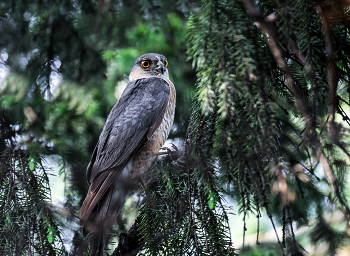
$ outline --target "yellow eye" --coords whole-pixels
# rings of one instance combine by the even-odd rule
[[[142,61],[141,66],[142,64],[142,67],[146,68],[150,67],[150,61],[145,60],[147,61]]]
[[[166,68],[168,64],[167,60],[164,60],[164,64]]]

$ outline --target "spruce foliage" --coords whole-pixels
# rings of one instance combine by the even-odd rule
[[[293,222],[300,226],[309,225],[309,215],[316,207],[318,216],[322,216],[329,208],[329,203],[341,209],[347,222],[350,216],[349,206],[346,199],[347,191],[344,178],[348,174],[349,144],[346,138],[349,130],[348,115],[344,109],[349,107],[349,94],[344,92],[349,90],[348,79],[343,65],[344,56],[348,56],[346,44],[349,36],[346,24],[334,22],[331,17],[325,17],[323,11],[329,8],[338,8],[339,3],[334,1],[328,6],[324,3],[316,3],[309,1],[259,1],[257,6],[254,1],[204,1],[201,10],[190,17],[188,32],[188,52],[192,59],[197,72],[197,90],[194,102],[194,112],[199,112],[189,128],[195,134],[193,143],[202,143],[203,152],[208,150],[201,162],[216,163],[215,168],[225,192],[239,202],[240,210],[244,217],[249,213],[255,214],[259,220],[263,211],[267,214],[275,229],[276,223],[281,223],[283,227],[282,238],[276,234],[282,250],[286,253],[303,251],[295,239]],[[328,194],[321,190],[321,184],[328,184]],[[322,180],[316,175],[316,171],[323,168]],[[287,236],[293,240],[289,246],[286,241]],[[316,235],[319,229],[315,229],[311,236]]]
[[[47,202],[51,197],[48,177],[49,169],[45,166],[45,162],[39,157],[26,155],[26,151],[19,149],[10,148],[2,152],[0,159],[1,174],[0,175],[0,188],[1,208],[0,221],[1,225],[0,234],[0,251],[1,255],[32,255],[36,253],[43,255],[65,255],[62,238],[60,224],[54,211]],[[6,136],[12,131],[2,126],[1,135]],[[14,144],[9,136],[6,143]],[[5,117],[1,116],[2,120]]]
[[[74,233],[73,240],[68,242],[70,255],[86,255],[90,247],[76,224],[81,201],[86,195],[85,169],[109,111],[116,101],[116,86],[123,83],[135,59],[146,52],[158,52],[168,57],[170,76],[177,89],[177,104],[174,128],[170,137],[183,142],[176,155],[170,155],[156,162],[148,174],[146,191],[135,191],[142,194],[137,220],[126,234],[126,216],[119,216],[114,232],[118,234],[119,244],[112,255],[165,255],[234,255],[238,253],[231,241],[231,229],[228,216],[232,209],[225,199],[232,198],[239,209],[232,208],[244,220],[243,241],[247,227],[246,219],[250,214],[257,217],[257,244],[259,240],[260,218],[266,214],[275,230],[279,252],[285,255],[306,254],[297,240],[296,227],[312,227],[308,235],[312,244],[327,243],[329,254],[333,254],[350,239],[345,231],[334,228],[326,219],[335,209],[340,212],[348,231],[350,218],[348,177],[349,173],[350,89],[349,85],[350,27],[346,1],[269,0],[265,1],[239,0],[225,1],[213,0],[168,2],[164,1],[81,1],[17,0],[0,3],[0,157],[0,255],[67,255],[63,232],[68,229]],[[67,176],[63,211],[50,203],[49,168],[45,163],[46,156],[58,156],[61,173]],[[195,83],[191,106],[189,96]]]

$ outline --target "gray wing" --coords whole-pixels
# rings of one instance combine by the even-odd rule
[[[138,153],[141,148],[147,141],[150,136],[159,126],[164,115],[168,102],[170,94],[170,86],[162,79],[153,77],[129,82],[121,97],[111,111],[108,117],[87,169],[87,180],[90,185],[90,189],[81,209],[80,216],[80,225],[83,226],[93,209],[106,192],[122,170],[133,156]]]
[[[98,142],[96,156],[93,156],[87,170],[87,179],[90,184],[95,179],[98,174],[107,170],[116,169],[120,166],[127,163],[130,158],[141,145],[147,141],[147,132],[157,121],[162,113],[161,119],[162,119],[169,99],[170,91],[169,85],[163,80],[158,78],[148,78],[134,81],[128,84],[120,99],[110,112],[105,125]]]

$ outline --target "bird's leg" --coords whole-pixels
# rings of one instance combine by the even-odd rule
[[[138,179],[144,190],[146,190],[146,184],[143,178],[140,176]]]
[[[158,149],[161,150],[168,150],[165,152],[157,152],[153,153],[156,155],[160,155],[173,154],[177,154],[178,152],[178,148],[172,143],[171,142],[172,147],[176,150],[174,151],[173,151],[167,147],[162,147]]]
[[[143,177],[139,176],[138,180],[139,180],[140,183],[143,188],[147,198],[151,198],[150,195],[152,194],[149,194],[153,192],[146,190],[147,186],[145,180],[144,181]]]

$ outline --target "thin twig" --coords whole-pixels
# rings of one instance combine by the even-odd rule
[[[272,216],[269,210],[267,205],[265,205],[265,209],[268,215],[273,226],[273,228],[275,232],[276,237],[281,248],[282,254],[285,255],[283,251],[283,247],[280,240],[278,235],[277,230],[273,221]],[[246,162],[245,164],[247,171],[249,175],[250,181],[252,182],[253,186],[255,189],[255,193],[258,193],[257,188],[258,187],[256,183],[256,181],[254,177],[251,169],[248,163]]]
[[[20,164],[22,172],[22,186],[25,192],[26,202],[26,206],[27,214],[26,218],[27,218],[28,238],[29,246],[28,244],[29,251],[29,255],[31,255],[31,246],[32,248],[31,241],[31,232],[30,221],[29,204],[28,200],[29,194],[27,187],[27,181],[25,173],[25,170],[23,164],[21,153],[19,153]]]
[[[209,241],[207,234],[209,233],[207,227],[205,214],[203,205],[202,198],[201,190],[199,186],[199,180],[197,180],[197,185],[198,183],[197,190],[197,191],[199,199],[201,210],[202,220],[202,224],[204,228],[205,232],[204,232],[206,240],[205,239],[206,247],[206,251],[209,255],[209,250],[208,239]]]
[[[249,15],[256,21],[260,21],[260,29],[279,68],[284,72],[286,85],[292,96],[294,97],[296,106],[302,115],[306,123],[307,133],[305,136],[309,136],[308,141],[314,148],[314,153],[315,155],[322,165],[329,185],[333,188],[334,192],[340,203],[345,209],[347,218],[350,219],[350,210],[340,193],[336,178],[327,158],[324,154],[321,144],[317,135],[315,124],[315,118],[311,114],[310,108],[303,99],[303,98],[295,82],[295,80],[283,56],[282,51],[278,45],[277,40],[273,35],[273,30],[270,23],[266,22],[263,15],[259,9],[255,6],[251,0],[241,0],[243,3]]]
[[[188,131],[186,135],[185,154],[185,162],[187,173],[187,179],[188,185],[187,183],[188,195],[189,205],[190,207],[189,212],[190,210],[189,217],[189,224],[185,242],[181,249],[181,251],[184,250],[188,242],[189,238],[190,231],[192,223],[192,209],[191,204],[192,206],[191,199],[191,188],[190,183],[191,185],[190,176],[190,168],[188,158],[188,153],[189,155],[188,148],[189,144]]]
[[[294,232],[293,227],[293,221],[292,219],[289,205],[287,205],[286,208],[287,213],[287,217],[289,221],[290,226],[290,230],[292,234],[293,244],[295,250],[297,250],[297,245]]]

